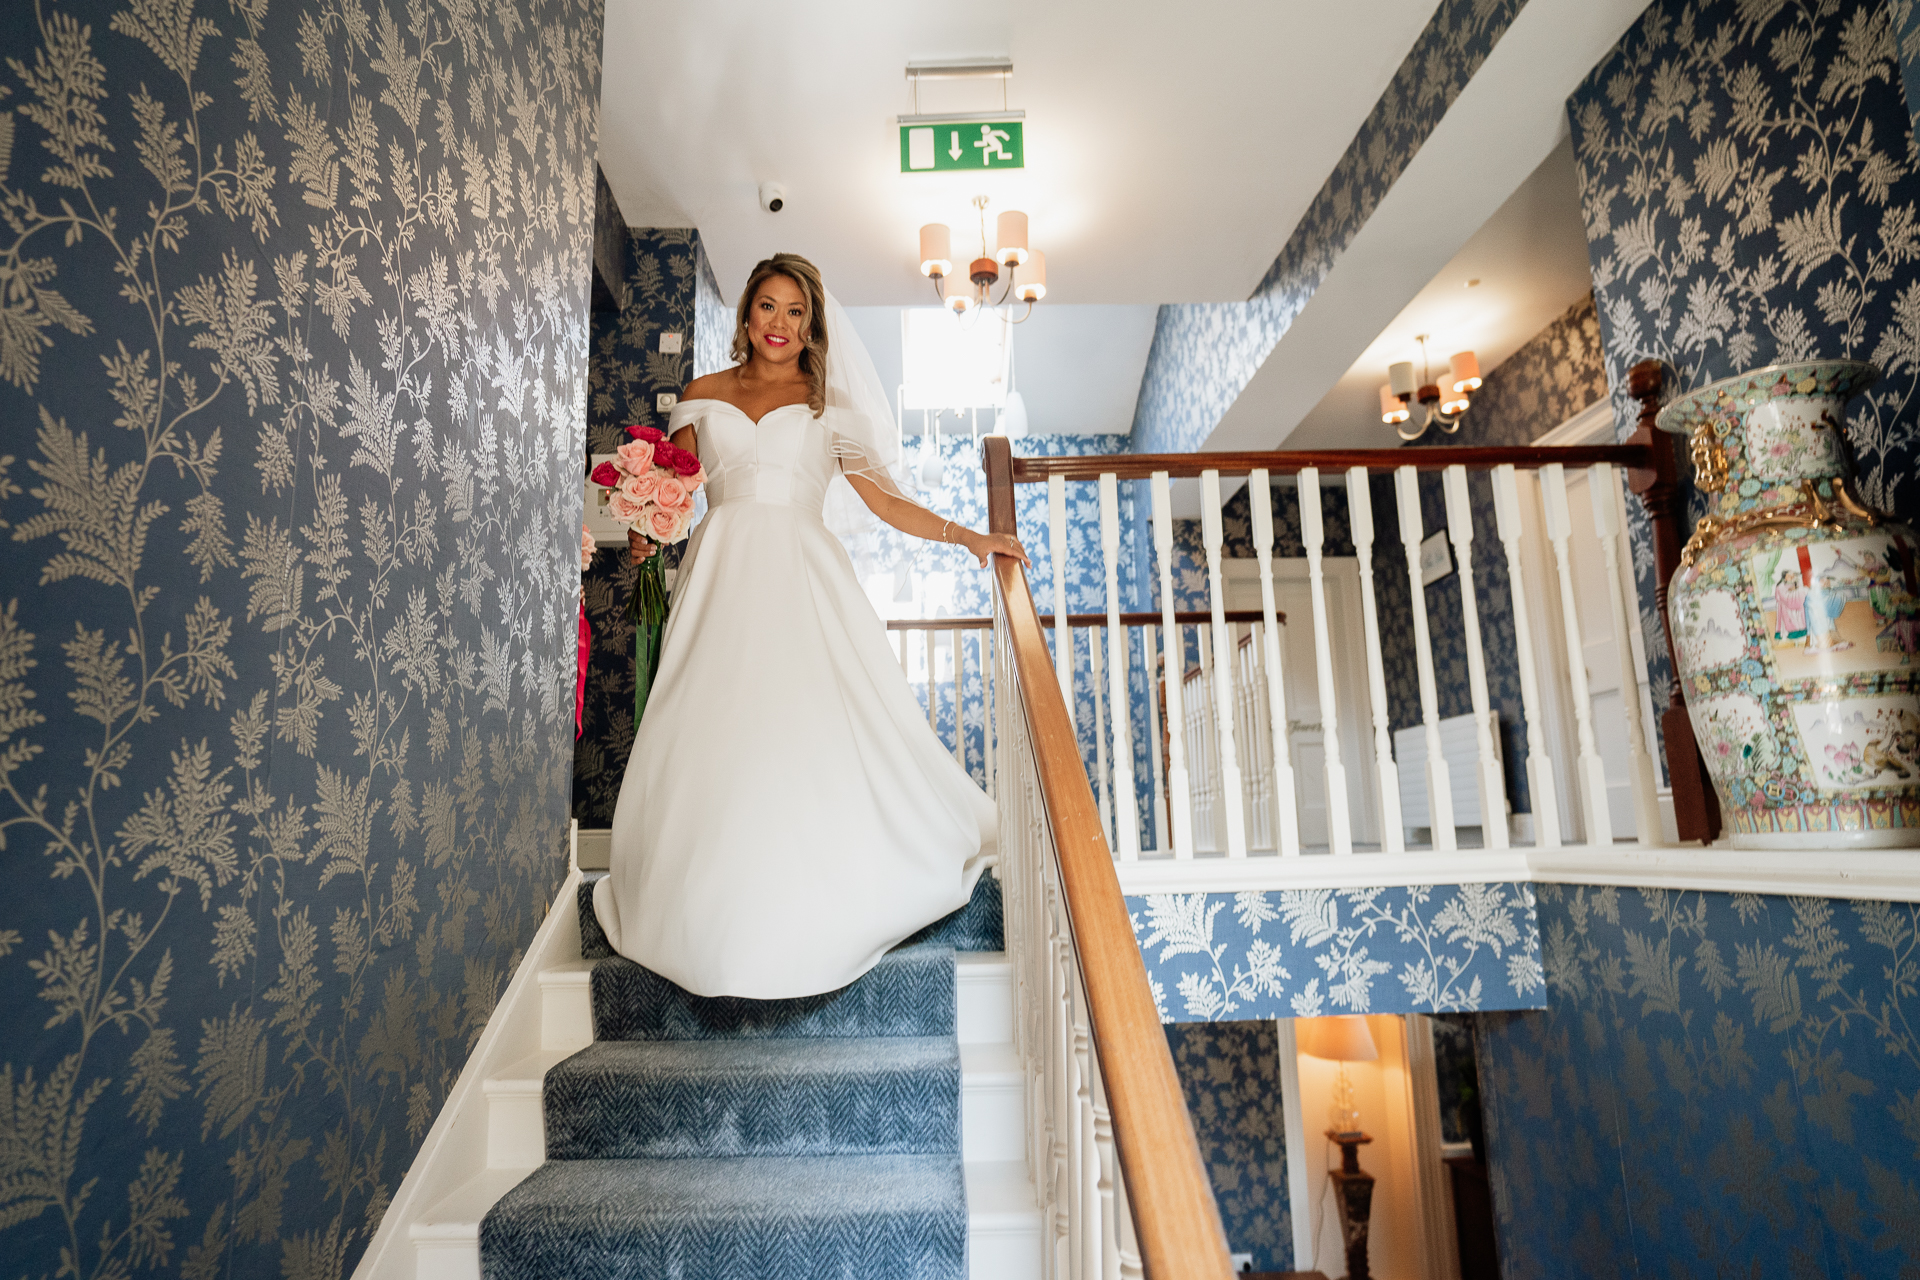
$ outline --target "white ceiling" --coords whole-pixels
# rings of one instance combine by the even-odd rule
[[[1391,362],[1412,360],[1418,373],[1422,354],[1416,336],[1429,333],[1428,352],[1437,370],[1458,350],[1474,350],[1484,371],[1491,371],[1593,288],[1570,139],[1569,138],[1560,145],[1380,334],[1285,440],[1289,448],[1354,447],[1362,438],[1386,448],[1400,443],[1394,429],[1380,421],[1378,390]]]
[[[938,220],[954,227],[956,257],[978,238],[971,196],[1029,212],[1033,245],[1048,253],[1049,305],[1242,300],[1253,290],[1433,12],[1434,0],[1228,0],[1171,8],[1157,0],[1093,0],[1023,5],[1010,0],[940,5],[858,0],[775,6],[729,1],[609,0],[601,123],[602,166],[630,226],[698,226],[728,296],[758,258],[787,249],[812,257],[847,306],[919,305],[927,285],[917,272],[917,226]],[[900,175],[894,116],[911,110],[903,69],[909,60],[988,55],[1011,56],[1010,105],[1026,110],[1027,169],[992,175]],[[921,87],[922,112],[999,107],[999,81],[938,81]],[[785,184],[789,204],[777,215],[760,210],[756,185],[766,179]]]
[[[1026,404],[1031,434],[1129,433],[1141,380],[1154,331],[1158,307],[1150,305],[1060,305],[1046,300],[1013,332],[1015,384]],[[847,313],[873,357],[883,384],[892,390],[902,379],[901,307],[849,307]],[[908,413],[905,427],[910,434],[920,431],[918,412]],[[984,430],[991,417],[983,412],[980,423]],[[942,431],[952,428],[951,418],[942,423]]]

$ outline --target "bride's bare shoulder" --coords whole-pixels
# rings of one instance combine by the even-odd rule
[[[686,386],[680,396],[680,400],[713,399],[731,399],[729,392],[734,391],[737,380],[735,370],[729,369],[696,378]]]

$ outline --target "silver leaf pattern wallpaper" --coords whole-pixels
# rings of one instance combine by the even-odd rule
[[[1,907],[0,1250],[11,1275],[339,1278],[355,1264],[564,873],[601,26],[600,0],[387,6],[360,0],[45,0],[0,11],[0,497],[0,529],[11,542],[0,590],[0,860],[16,890]]]

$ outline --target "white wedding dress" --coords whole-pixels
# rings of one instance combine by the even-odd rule
[[[594,909],[616,951],[699,995],[775,999],[827,992],[854,981],[906,936],[966,904],[995,839],[995,808],[932,732],[842,545],[821,519],[828,488],[840,466],[829,445],[836,407],[817,420],[805,405],[777,407],[756,423],[732,404],[705,399],[680,402],[668,429],[698,422],[697,447],[708,472],[707,513],[690,540],[674,587],[658,671],[628,763],[613,822],[611,874],[594,889]]]

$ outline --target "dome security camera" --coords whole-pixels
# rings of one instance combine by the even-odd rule
[[[783,185],[773,182],[764,182],[759,185],[759,201],[763,210],[772,213],[780,212],[785,204],[786,195]]]

